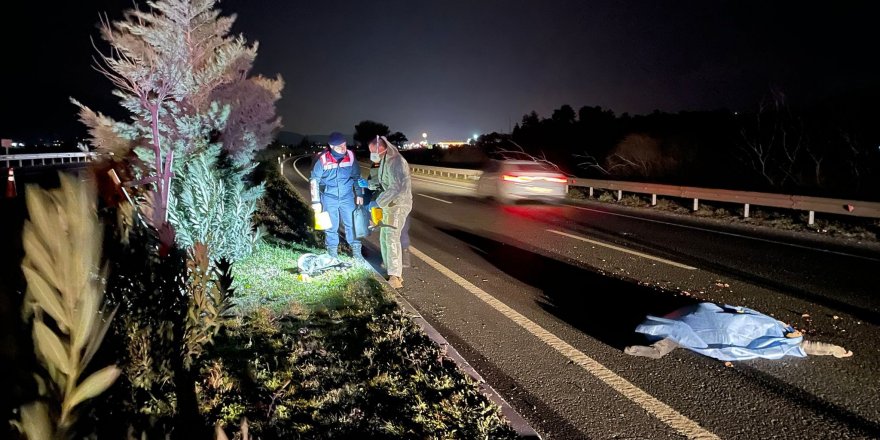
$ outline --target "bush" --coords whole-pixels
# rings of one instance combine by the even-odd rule
[[[221,145],[215,145],[199,153],[182,165],[177,178],[172,181],[173,193],[169,201],[169,220],[175,229],[177,244],[183,249],[191,249],[197,242],[208,246],[211,260],[235,261],[248,255],[259,237],[251,223],[258,199],[264,192],[261,184],[246,188],[244,178],[252,169],[239,169],[221,159]]]
[[[316,247],[321,241],[319,235],[310,225],[312,214],[309,208],[288,182],[281,174],[276,163],[271,160],[260,162],[254,173],[254,178],[259,181],[263,181],[265,191],[263,196],[257,203],[254,218],[256,224],[265,228],[269,234],[270,239],[278,240],[286,244],[295,243],[310,247]]]

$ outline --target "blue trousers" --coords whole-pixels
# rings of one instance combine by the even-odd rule
[[[331,222],[331,227],[325,230],[325,244],[328,254],[334,257],[338,255],[339,233],[340,222],[344,228],[345,239],[351,247],[355,258],[361,255],[361,242],[356,238],[353,227],[353,215],[355,208],[355,201],[353,197],[340,199],[328,196],[322,197],[324,208],[329,214]]]

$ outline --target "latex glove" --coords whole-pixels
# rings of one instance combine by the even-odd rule
[[[364,201],[363,197],[359,196],[357,196],[356,199],[356,203],[358,206],[363,205]]]
[[[369,188],[369,182],[365,179],[361,177],[361,178],[358,179],[357,183],[359,188]]]
[[[322,208],[322,204],[319,202],[313,202],[311,206],[312,210],[317,213],[323,211]]]
[[[368,206],[369,209],[378,208],[380,207],[374,199],[373,202],[372,200]]]

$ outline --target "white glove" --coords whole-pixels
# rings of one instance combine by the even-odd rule
[[[322,212],[322,206],[320,202],[313,202],[311,206],[313,211],[317,213],[320,212]]]

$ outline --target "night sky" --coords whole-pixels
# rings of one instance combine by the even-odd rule
[[[351,133],[356,122],[367,119],[379,121],[415,140],[425,130],[431,140],[463,140],[475,133],[505,132],[533,109],[546,118],[562,104],[599,106],[633,114],[680,110],[748,109],[772,88],[782,90],[793,101],[807,103],[867,86],[877,86],[880,70],[874,64],[878,40],[871,2],[824,2],[820,5],[791,1],[589,1],[583,0],[403,1],[292,1],[222,0],[222,11],[239,15],[234,31],[261,43],[255,71],[268,75],[281,74],[287,83],[278,109],[286,131],[322,135],[335,130]],[[96,27],[100,10],[116,20],[132,0],[59,1],[60,7],[36,1],[4,3],[0,20],[2,31],[0,70],[0,137],[66,136],[81,130],[67,96],[74,96],[97,110],[120,114],[107,81],[91,68],[93,49],[89,38],[99,36]]]

